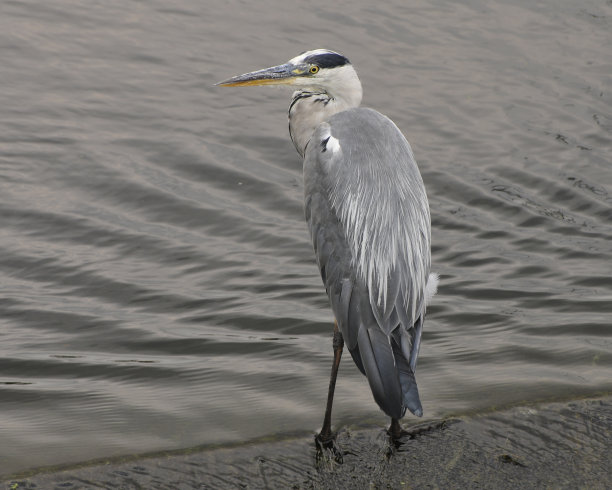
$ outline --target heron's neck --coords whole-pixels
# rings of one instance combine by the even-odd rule
[[[345,110],[359,106],[362,98],[362,89],[361,84],[354,70],[349,65],[350,71],[346,70],[344,73],[336,74],[331,84],[333,88],[327,88],[313,87],[294,92],[292,101],[289,110],[289,129],[292,140],[299,154],[303,157],[307,146],[316,127],[321,123],[326,121],[335,114]]]

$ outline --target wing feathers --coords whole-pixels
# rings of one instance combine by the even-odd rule
[[[306,150],[304,165],[305,211],[322,278],[346,344],[357,366],[367,377],[375,399],[383,411],[395,418],[401,418],[407,408],[416,415],[423,415],[414,374],[418,355],[426,305],[437,288],[437,276],[430,273],[430,215],[424,187],[409,145],[397,128],[389,119],[370,109],[353,109],[335,115],[316,129]],[[334,137],[343,151],[323,151],[320,142]]]
[[[400,419],[405,412],[403,401],[402,388],[395,362],[394,354],[388,338],[377,326],[368,328],[362,325],[359,329],[358,339],[359,349],[367,377],[375,400],[384,412],[393,418]]]
[[[409,364],[404,356],[402,351],[398,345],[394,342],[392,342],[392,347],[399,375],[399,378],[403,395],[403,405],[410,410],[410,412],[419,417],[423,415],[422,405],[420,401],[418,389],[414,373]]]

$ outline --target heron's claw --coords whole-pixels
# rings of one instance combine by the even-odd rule
[[[319,462],[325,459],[334,461],[339,464],[343,464],[343,453],[336,441],[336,434],[332,434],[324,436],[320,433],[315,436],[316,457]]]

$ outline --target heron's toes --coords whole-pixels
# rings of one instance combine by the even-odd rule
[[[336,441],[336,434],[330,434],[325,436],[320,433],[315,436],[316,457],[319,462],[326,460],[330,461],[332,460],[339,464],[343,464],[343,453]]]

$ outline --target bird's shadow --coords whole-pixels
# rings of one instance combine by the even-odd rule
[[[435,420],[412,426],[406,429],[401,429],[401,433],[393,435],[388,431],[387,431],[389,446],[388,458],[390,458],[396,453],[406,451],[408,442],[417,438],[428,434],[441,432],[451,425],[460,421],[457,419],[445,419],[443,420]]]

